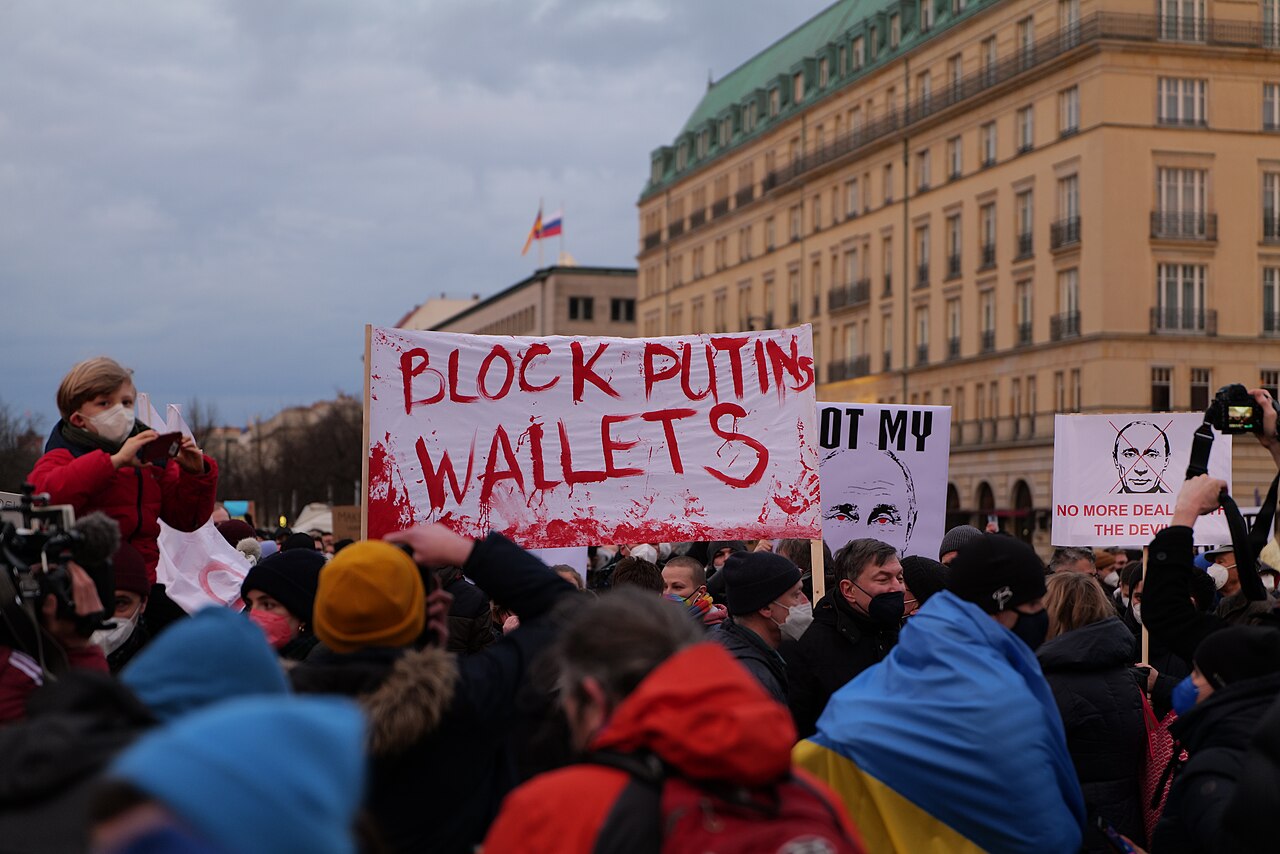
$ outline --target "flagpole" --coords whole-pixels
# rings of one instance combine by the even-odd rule
[[[536,235],[535,237],[538,245],[538,267],[540,270],[543,266],[543,240],[540,235]],[[539,209],[539,225],[542,226],[541,218],[544,200],[540,196]]]
[[[559,246],[559,256],[557,261],[558,265],[564,258],[564,229],[563,225],[564,215],[564,204],[562,200],[560,211],[560,223]]]

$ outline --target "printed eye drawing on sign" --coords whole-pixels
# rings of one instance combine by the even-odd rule
[[[1110,493],[1134,494],[1151,493],[1167,493],[1171,491],[1163,478],[1170,460],[1170,443],[1166,432],[1172,421],[1161,427],[1152,422],[1139,420],[1130,422],[1119,428],[1112,422],[1116,435],[1112,452],[1112,462],[1119,478]]]
[[[823,496],[824,531],[829,537],[832,548],[837,550],[853,539],[874,538],[893,546],[901,554],[905,554],[916,522],[918,511],[914,479],[909,469],[896,454],[888,449],[867,454],[860,458],[857,471],[848,485]],[[832,452],[823,459],[825,463],[840,452]]]

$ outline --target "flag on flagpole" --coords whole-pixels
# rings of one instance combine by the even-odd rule
[[[560,235],[562,234],[562,215],[561,211],[556,211],[543,221],[539,230],[538,239],[547,238]]]
[[[541,239],[541,232],[543,225],[542,214],[542,210],[540,205],[536,218],[527,238],[521,253],[522,256],[527,253],[534,240]]]

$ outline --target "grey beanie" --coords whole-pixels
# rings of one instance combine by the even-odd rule
[[[983,532],[972,525],[959,525],[947,531],[942,539],[939,554],[939,559],[948,553],[958,551],[966,544],[983,536]]]

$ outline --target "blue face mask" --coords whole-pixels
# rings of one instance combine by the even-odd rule
[[[1191,676],[1187,676],[1173,688],[1171,695],[1171,703],[1172,707],[1179,717],[1183,716],[1195,706],[1198,699],[1198,689]]]

